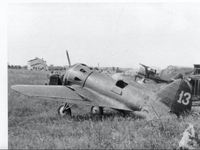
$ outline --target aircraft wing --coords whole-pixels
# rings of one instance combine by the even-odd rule
[[[188,77],[192,79],[195,80],[199,80],[200,79],[200,75],[198,74],[194,75],[192,75]]]
[[[23,94],[27,96],[33,97],[37,97],[41,99],[51,100],[58,101],[66,102],[70,103],[79,104],[89,105],[96,106],[97,104],[91,101],[85,99],[79,95],[72,89],[66,86],[61,86],[43,85],[15,85],[11,87],[13,90]]]
[[[125,105],[126,104],[120,102],[116,100],[103,95],[99,94],[96,92],[90,89],[79,87],[81,86],[72,85],[74,86],[70,86],[70,88],[74,89],[78,95],[81,95],[79,96],[86,98],[84,99],[88,99],[88,100],[93,102],[99,106],[112,108],[117,109],[131,111],[133,111]]]
[[[67,86],[61,86],[43,85],[15,85],[11,87],[13,90],[18,92],[24,95],[32,97],[37,97],[41,99],[50,100],[59,101],[77,104],[81,104],[95,106],[109,107],[112,108],[126,110],[131,111],[131,109],[130,109],[122,103],[119,102],[113,99],[106,97],[88,89],[75,85]]]
[[[144,67],[145,68],[150,68],[150,67],[140,63],[140,65]]]

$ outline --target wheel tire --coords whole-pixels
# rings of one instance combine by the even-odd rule
[[[66,116],[71,116],[71,109],[70,108],[66,109],[65,110],[65,106],[63,105],[62,105],[58,108],[58,112],[59,116],[63,117]]]
[[[138,77],[138,76],[136,75],[134,79],[136,82]]]
[[[93,106],[91,108],[91,113],[95,115],[102,115],[103,113],[103,107],[99,107]]]

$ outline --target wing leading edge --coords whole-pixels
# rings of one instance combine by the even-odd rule
[[[94,91],[89,90],[78,86],[59,86],[37,85],[15,85],[11,87],[13,90],[18,92],[24,95],[32,97],[37,97],[41,99],[49,100],[60,101],[69,103],[80,104],[95,106],[110,107],[110,108],[119,109],[123,110],[132,111],[131,109],[126,106],[126,105],[111,98],[107,97],[103,95],[100,95]]]

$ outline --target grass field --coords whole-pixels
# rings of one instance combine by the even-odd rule
[[[63,103],[52,101],[42,100],[21,95],[18,93],[11,90],[10,87],[16,84],[45,84],[47,80],[46,76],[48,72],[22,70],[8,70],[8,149],[73,149],[71,148],[79,149],[171,149],[178,148],[178,144],[182,136],[183,131],[186,129],[188,122],[194,124],[198,136],[200,129],[200,119],[199,115],[200,111],[199,109],[192,109],[197,114],[186,117],[173,120],[163,120],[162,123],[159,121],[152,121],[148,122],[144,120],[135,119],[130,117],[123,117],[116,113],[109,112],[105,115],[101,117],[90,115],[90,107],[82,106],[73,106],[72,111],[73,116],[70,118],[68,117],[62,118],[57,115],[57,108]]]

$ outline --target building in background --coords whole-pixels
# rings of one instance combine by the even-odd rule
[[[36,58],[28,61],[28,70],[48,70],[48,65],[47,67],[46,61],[43,60],[43,58],[41,59],[37,57]]]

